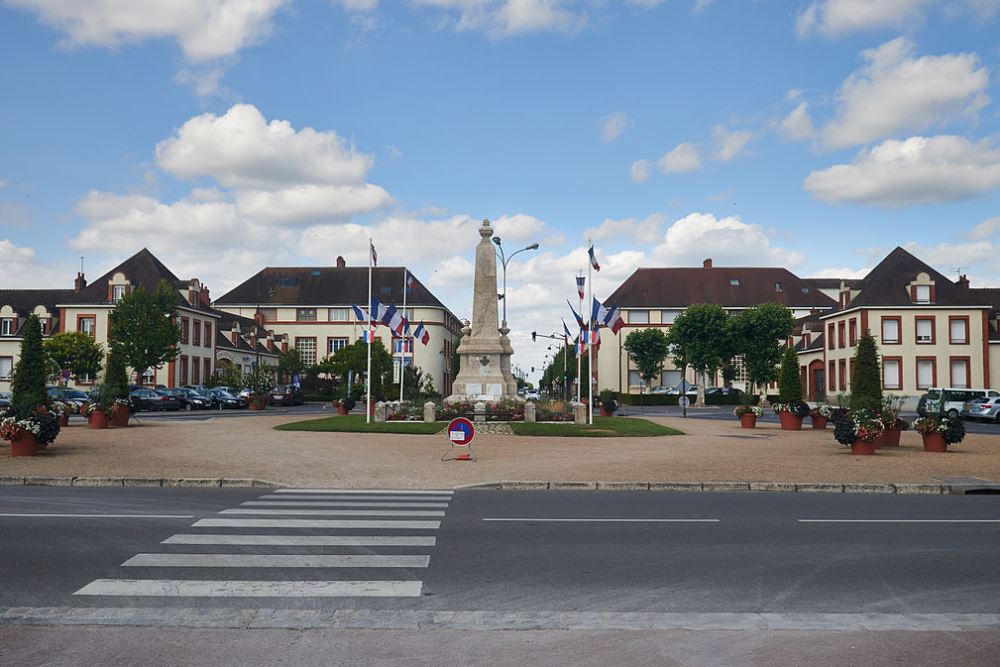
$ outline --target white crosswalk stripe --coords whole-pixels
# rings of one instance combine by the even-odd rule
[[[436,546],[436,538],[426,532],[439,529],[453,495],[451,491],[404,490],[278,489],[238,506],[221,510],[218,517],[198,519],[191,525],[193,529],[219,528],[216,532],[193,532],[174,535],[161,541],[163,553],[138,553],[121,564],[135,574],[135,568],[176,568],[209,569],[219,573],[220,579],[154,578],[97,579],[75,592],[76,596],[237,598],[242,597],[285,598],[364,597],[419,597],[424,583],[412,575],[429,567],[430,553],[397,553],[400,549],[428,549]],[[366,568],[378,572],[381,578],[369,580],[340,579],[339,571],[363,572]],[[297,581],[292,572],[308,569],[320,576]],[[212,553],[181,553],[186,544]],[[350,534],[354,531],[391,531],[386,534]],[[277,529],[277,532],[246,534],[253,529]],[[377,553],[380,547],[398,550],[394,553]],[[294,547],[310,547],[297,553],[287,553]],[[348,533],[328,534],[330,529],[344,530]],[[245,576],[259,569],[258,578]],[[236,580],[236,572],[245,575]]]

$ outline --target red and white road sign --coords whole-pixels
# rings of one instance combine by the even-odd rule
[[[475,436],[475,428],[472,422],[468,419],[464,417],[459,417],[452,420],[448,426],[448,438],[453,446],[462,447],[470,445]]]

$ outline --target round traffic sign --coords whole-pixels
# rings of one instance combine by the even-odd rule
[[[452,420],[448,426],[448,438],[454,446],[468,446],[472,441],[475,436],[475,428],[472,422],[468,419],[464,417],[459,417]]]
[[[679,397],[678,402],[679,406],[686,408],[690,405],[690,400],[688,396],[683,395]]]

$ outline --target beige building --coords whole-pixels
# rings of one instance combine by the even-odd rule
[[[341,256],[334,267],[267,267],[214,302],[216,309],[259,323],[276,336],[285,338],[288,347],[297,349],[306,365],[314,364],[344,347],[353,344],[363,336],[364,321],[357,318],[352,306],[356,305],[365,310],[368,297],[368,267],[348,267]],[[422,321],[431,336],[427,346],[409,339],[394,338],[386,326],[379,326],[376,334],[393,354],[397,364],[419,367],[433,379],[435,389],[445,395],[450,394],[453,378],[452,351],[460,336],[461,322],[415,277],[406,295],[406,317],[411,323],[411,333]],[[404,267],[378,267],[373,270],[373,296],[385,304],[393,304],[402,312]]]

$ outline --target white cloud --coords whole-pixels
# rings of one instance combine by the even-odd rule
[[[339,219],[372,212],[387,206],[391,201],[389,194],[382,188],[372,184],[337,186],[316,185],[306,184],[274,191],[256,190],[240,191],[236,193],[236,204],[240,213],[250,219],[268,223],[297,223]]]
[[[929,258],[936,268],[946,274],[955,275],[954,269],[960,268],[966,273],[970,267],[980,265],[984,263],[991,264],[993,269],[998,268],[997,261],[998,254],[995,246],[987,241],[983,241],[964,243],[942,243],[931,246],[914,241],[910,241],[902,246],[908,251],[919,257]]]
[[[961,116],[972,116],[987,105],[989,98],[986,92],[989,82],[988,71],[972,53],[914,57],[914,44],[907,39],[900,37],[861,53],[866,64],[844,82],[838,94],[838,116],[822,129],[823,141],[827,147],[839,148],[866,143],[891,136],[901,130],[922,130],[941,122]]]
[[[796,24],[797,34],[801,37],[819,34],[832,38],[859,31],[883,28],[902,28],[922,19],[924,10],[935,0],[815,0],[798,17]]]
[[[700,155],[697,148],[692,143],[681,143],[661,157],[657,163],[661,171],[666,174],[688,172],[695,171],[701,167],[702,163]]]
[[[373,162],[372,156],[357,152],[333,131],[319,132],[309,127],[296,131],[288,121],[278,120],[267,121],[255,105],[236,104],[221,116],[208,113],[191,118],[171,137],[156,145],[156,160],[159,167],[178,177],[188,179],[209,176],[226,186],[268,189],[300,184],[354,185],[362,183]]]
[[[1000,216],[996,216],[985,220],[974,227],[967,235],[970,240],[978,241],[988,239],[1000,233]]]
[[[737,157],[742,153],[746,145],[752,138],[752,133],[748,131],[730,131],[721,125],[713,127],[713,136],[715,143],[715,151],[713,155],[714,159],[724,162],[728,162]]]
[[[29,289],[65,288],[67,280],[76,274],[72,268],[60,262],[49,262],[47,252],[40,257],[33,248],[17,245],[9,239],[0,239],[0,272],[4,277],[4,287],[10,289],[20,288]]]
[[[641,220],[636,218],[612,219],[605,219],[597,228],[588,228],[583,235],[596,241],[608,241],[616,243],[636,243],[645,246],[654,244],[661,239],[660,227],[665,220],[665,216],[658,214],[652,214]]]
[[[798,106],[787,115],[780,123],[779,129],[783,137],[792,140],[802,140],[814,136],[815,130],[811,119],[808,112],[808,102],[801,102]]]
[[[649,160],[641,159],[634,162],[630,167],[629,173],[631,180],[637,183],[645,182],[650,176],[649,170],[651,165]]]
[[[692,12],[697,14],[702,12],[709,8],[714,2],[714,0],[695,0],[692,8]]]
[[[903,206],[965,199],[982,195],[1000,187],[1000,150],[986,140],[973,143],[963,137],[942,135],[931,137],[912,137],[904,141],[888,140],[873,148],[860,151],[850,164],[837,165],[809,174],[804,183],[805,189],[821,200],[830,203],[862,203],[886,206]]]
[[[792,268],[802,265],[805,258],[801,253],[772,246],[768,236],[760,225],[744,223],[739,216],[719,218],[712,214],[695,212],[674,222],[667,230],[662,242],[651,250],[653,258],[667,265],[682,266],[700,266],[705,257],[711,257],[718,266],[778,266]]]
[[[602,128],[602,140],[606,143],[613,141],[619,137],[632,123],[626,114],[622,112],[616,112],[603,119]]]
[[[480,30],[495,38],[500,38],[534,32],[559,32],[570,34],[577,32],[587,24],[588,16],[585,11],[571,8],[578,3],[573,0],[412,0],[416,4],[446,11],[453,19],[455,30]]]
[[[825,268],[811,273],[809,277],[816,278],[830,278],[853,279],[859,279],[863,278],[870,272],[871,268],[852,269],[846,268]]]

